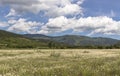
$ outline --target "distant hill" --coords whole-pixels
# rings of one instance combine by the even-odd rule
[[[45,41],[39,41],[39,42],[34,40],[34,39],[27,38],[22,35],[20,35],[13,33],[1,30],[0,31],[0,48],[29,48],[42,47],[47,47],[47,44],[43,42]]]
[[[39,39],[38,40],[35,36],[34,34],[34,37],[36,38],[26,37],[27,35],[26,36],[13,33],[1,30],[0,31],[0,49],[3,48],[3,49],[6,48],[63,48],[68,45],[65,45],[67,44],[56,42],[57,41],[47,40],[43,38]],[[39,34],[39,38],[41,36],[41,37],[45,35],[40,35]]]
[[[89,37],[85,36],[73,35],[56,36],[55,37],[51,36],[48,36],[40,34],[29,34],[21,35],[5,31],[1,30],[0,31],[0,49],[3,48],[3,49],[6,48],[120,48],[120,41],[115,39],[108,38],[96,37]]]
[[[70,35],[58,36],[54,37],[38,34],[25,34],[27,35],[23,35],[26,37],[36,39],[43,39],[55,41],[67,44],[73,46],[112,46],[118,43],[120,41],[118,40],[109,38],[97,37],[90,37],[84,36],[74,35]]]
[[[44,35],[42,34],[24,34],[23,36],[28,38],[37,39],[47,39],[45,40],[49,39],[48,40],[54,37]]]

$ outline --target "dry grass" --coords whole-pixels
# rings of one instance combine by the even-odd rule
[[[95,49],[43,49],[34,49],[32,50],[0,50],[0,76],[120,76],[120,72],[119,74],[120,68],[120,50],[118,49],[112,49],[108,50],[104,49],[103,50]]]

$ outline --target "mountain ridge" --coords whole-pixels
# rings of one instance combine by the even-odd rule
[[[34,48],[40,46],[44,47],[45,45],[46,47],[46,44],[42,42],[41,43],[34,40],[35,39],[28,38],[22,35],[13,33],[11,32],[6,31],[2,30],[0,30],[0,48]]]
[[[98,37],[90,37],[86,36],[74,35],[70,35],[56,36],[49,36],[36,34],[36,36],[33,34],[26,34],[28,35],[23,35],[26,37],[36,39],[44,39],[51,40],[64,43],[67,44],[75,46],[88,46],[93,44],[94,47],[95,45],[98,46],[103,46],[101,45],[106,46],[111,46],[117,43],[119,40],[110,38]]]
[[[17,34],[10,32],[2,30],[0,30],[0,48],[99,48],[97,47],[104,48],[111,48],[115,47],[116,48],[120,48],[120,40],[110,38],[98,37],[91,37],[85,36],[75,35],[71,35],[55,36],[48,36],[41,34],[26,34],[20,35],[22,34]]]
[[[0,49],[4,49],[9,48],[7,49],[12,48],[20,48],[18,49],[23,48],[29,48],[27,49],[34,48],[46,49],[51,48],[62,48],[67,45],[64,45],[66,44],[56,42],[54,41],[43,39],[38,39],[40,40],[36,39],[27,37],[23,35],[10,32],[2,30],[0,30]]]

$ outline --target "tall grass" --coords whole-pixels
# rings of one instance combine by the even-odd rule
[[[120,52],[119,52],[120,50],[83,50],[66,50],[62,49],[64,50],[36,50],[38,51],[32,50],[14,50],[11,52],[8,50],[0,50],[0,56],[1,54],[0,61],[0,76],[120,76]],[[4,54],[5,53],[7,54]]]

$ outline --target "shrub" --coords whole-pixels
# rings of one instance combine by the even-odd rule
[[[83,53],[91,53],[88,51],[83,51]]]
[[[60,57],[62,55],[60,53],[52,52],[50,55],[50,57]]]

